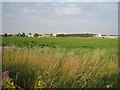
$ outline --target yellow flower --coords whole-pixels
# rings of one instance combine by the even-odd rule
[[[49,74],[49,72],[46,72],[47,77]]]
[[[39,78],[41,79],[42,77],[40,74]]]
[[[112,85],[108,85],[105,87],[110,88],[112,87]]]

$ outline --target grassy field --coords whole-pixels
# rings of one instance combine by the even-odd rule
[[[3,48],[2,52],[3,68],[3,77],[4,87],[19,88],[117,88],[119,85],[117,81],[118,79],[118,40],[116,39],[91,39],[69,38],[19,38],[15,37],[17,38],[2,38],[3,42],[2,43]]]

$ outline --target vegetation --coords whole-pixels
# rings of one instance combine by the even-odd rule
[[[43,48],[43,47],[58,48],[66,48],[71,49],[75,48],[73,49],[80,48],[95,49],[113,49],[117,50],[118,48],[118,40],[116,39],[117,40],[111,39],[112,40],[106,39],[88,39],[72,38],[31,38],[15,37],[17,38],[12,37],[10,38],[2,38],[2,46],[14,46],[23,48],[24,47],[30,48],[34,47],[38,47]]]
[[[3,87],[6,88],[6,87],[17,88],[118,88],[120,84],[116,81],[119,79],[118,74],[118,40],[106,39],[90,39],[68,38],[10,38],[6,37],[8,38],[3,38],[2,46],[3,46],[2,54],[3,56],[3,75],[4,83]],[[7,71],[7,75],[5,74]]]
[[[39,35],[40,34],[36,33],[35,32],[34,37],[38,37]]]
[[[4,35],[6,38],[8,36],[6,32]]]
[[[57,37],[92,37],[96,35],[97,34],[92,34],[86,33],[88,34],[58,34]]]

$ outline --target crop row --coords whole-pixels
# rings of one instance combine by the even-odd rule
[[[89,48],[94,49],[98,48],[100,49],[105,48],[112,49],[110,48],[115,49],[118,47],[118,40],[106,39],[87,39],[71,38],[21,38],[15,37],[17,38],[2,38],[2,46],[13,46],[22,47],[20,48],[24,47],[31,48],[36,46],[39,47],[43,48],[44,47],[59,48],[59,47],[62,48]]]

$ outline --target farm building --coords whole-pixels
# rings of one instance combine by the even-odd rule
[[[34,37],[34,35],[26,35],[29,37]]]
[[[56,34],[52,34],[53,37],[56,37],[58,35]]]
[[[105,35],[97,34],[93,37],[98,38],[118,38],[120,36],[114,35]]]
[[[57,35],[58,34],[54,34],[50,33],[51,34],[43,34],[40,36],[38,37],[56,37]]]
[[[41,38],[42,37],[52,37],[52,34],[42,34]]]

